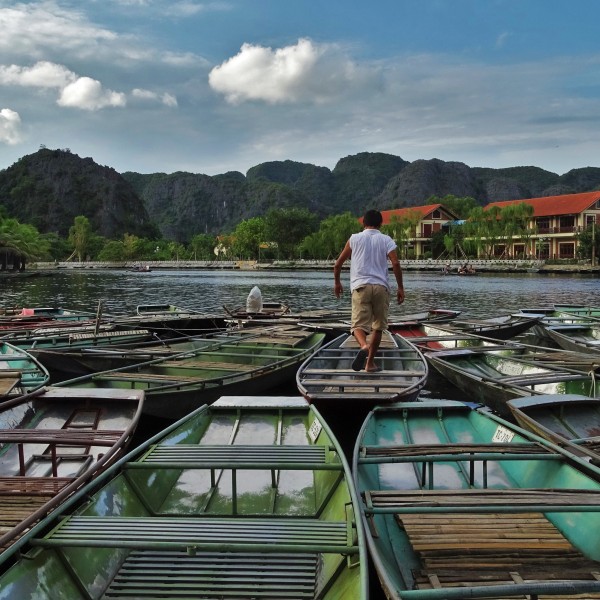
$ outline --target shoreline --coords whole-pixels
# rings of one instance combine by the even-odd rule
[[[0,273],[0,277],[20,277],[33,276],[36,272],[40,275],[48,275],[52,272],[66,270],[95,269],[112,269],[136,272],[141,275],[154,270],[245,270],[249,271],[264,270],[282,270],[289,271],[300,270],[333,271],[334,260],[317,261],[311,260],[258,262],[253,260],[243,260],[229,261],[219,260],[217,261],[132,261],[108,262],[91,261],[87,262],[45,262],[31,263],[26,271],[18,272],[5,271]],[[588,260],[573,264],[549,264],[542,260],[506,260],[502,259],[482,260],[400,260],[403,271],[413,271],[436,272],[441,275],[445,266],[450,265],[449,275],[458,275],[457,269],[466,262],[475,269],[475,274],[480,273],[533,273],[546,274],[557,273],[566,274],[573,273],[600,274],[600,266],[596,265],[592,266]],[[141,264],[149,266],[147,271],[136,271],[135,267]],[[343,270],[349,269],[348,263]]]

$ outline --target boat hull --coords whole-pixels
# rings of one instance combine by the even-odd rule
[[[600,483],[576,467],[585,463],[565,451],[494,416],[471,409],[461,402],[425,401],[376,408],[367,416],[357,440],[353,456],[353,471],[370,553],[388,599],[418,598],[424,600],[463,598],[504,598],[559,593],[566,599],[578,593],[588,598],[600,598],[600,584],[593,575],[600,560],[600,551],[593,539],[600,524]]]
[[[20,543],[28,554],[0,576],[0,589],[10,589],[14,598],[45,597],[74,600],[93,597],[110,597],[126,587],[130,597],[150,599],[161,597],[221,598],[226,594],[242,599],[286,597],[323,600],[368,599],[367,559],[361,520],[354,517],[357,501],[348,465],[332,432],[316,410],[299,397],[225,397],[213,405],[200,408],[151,439],[110,468]],[[0,566],[12,557],[8,552],[0,556]]]

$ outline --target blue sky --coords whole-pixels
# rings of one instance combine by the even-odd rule
[[[286,0],[59,0],[22,2],[0,1],[0,170],[42,147],[63,148],[117,170],[143,173],[184,171],[213,175],[233,170],[243,172],[262,162],[288,159],[333,168],[340,158],[362,152],[386,152],[410,161],[435,158],[494,168],[533,165],[561,174],[575,168],[600,165],[600,46],[596,27],[600,21],[600,2],[589,0]]]

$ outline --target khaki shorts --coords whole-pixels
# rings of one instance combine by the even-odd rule
[[[372,329],[380,331],[387,329],[388,325],[388,316],[390,301],[390,294],[388,289],[381,285],[367,284],[355,289],[352,293],[352,312],[351,329],[352,333],[357,328],[364,330],[368,335]]]

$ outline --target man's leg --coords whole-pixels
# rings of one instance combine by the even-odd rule
[[[366,371],[370,371],[379,370],[377,366],[374,361],[376,355],[381,342],[382,336],[382,330],[373,330],[371,334],[369,347],[368,348],[368,353],[367,360],[364,367]]]

